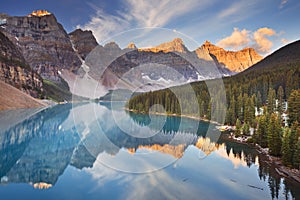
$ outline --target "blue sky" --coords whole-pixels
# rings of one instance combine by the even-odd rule
[[[300,14],[300,0],[245,0],[241,1],[205,0],[103,0],[62,0],[58,1],[36,0],[1,0],[0,12],[12,15],[21,16],[29,14],[32,10],[45,9],[55,14],[58,20],[65,28],[68,33],[77,28],[88,29],[93,31],[99,43],[103,44],[111,40],[116,41],[122,48],[130,41],[135,42],[138,47],[151,46],[170,40],[175,37],[181,37],[184,41],[189,49],[193,50],[207,40],[228,50],[237,50],[247,47],[254,47],[261,55],[266,55],[284,45],[300,38],[300,28],[299,24]]]

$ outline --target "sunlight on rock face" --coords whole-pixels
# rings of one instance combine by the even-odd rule
[[[168,154],[174,157],[175,158],[180,158],[183,156],[185,149],[186,145],[182,144],[180,144],[176,146],[171,145],[167,144],[163,145],[155,144],[151,145],[139,145],[137,149],[133,148],[127,148],[128,153],[132,154],[132,155],[136,153],[137,150],[146,149],[144,150],[156,151],[160,151],[161,153]]]
[[[40,17],[48,15],[51,15],[51,13],[45,10],[36,10],[38,11],[33,11],[32,13],[27,16],[31,17],[36,16]]]

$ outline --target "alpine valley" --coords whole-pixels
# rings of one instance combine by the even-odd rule
[[[237,52],[227,51],[214,45],[207,41],[201,46],[193,51],[188,50],[182,40],[178,38],[151,48],[137,48],[134,43],[130,43],[127,48],[122,49],[113,41],[102,46],[98,44],[92,32],[78,29],[68,34],[53,14],[46,11],[38,11],[25,16],[9,16],[4,14],[0,15],[1,26],[0,31],[1,46],[0,50],[1,60],[0,76],[2,81],[15,87],[25,93],[35,98],[48,99],[59,102],[72,100],[72,95],[78,99],[94,99],[103,96],[112,90],[122,89],[142,92],[161,89],[172,86],[180,85],[190,82],[231,76],[248,68],[262,59],[252,48],[247,48]]]

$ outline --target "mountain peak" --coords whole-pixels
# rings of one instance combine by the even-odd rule
[[[127,46],[128,49],[137,49],[136,45],[132,42],[130,42]]]
[[[117,49],[121,49],[120,48],[116,42],[112,41],[110,42],[105,44],[104,47],[105,48]]]
[[[183,40],[180,38],[176,38],[171,41],[172,42],[176,44],[180,44],[184,45]]]
[[[29,13],[28,17],[32,17],[35,16],[40,17],[50,15],[52,14],[46,10],[35,10],[37,11],[33,11],[30,15]]]
[[[176,38],[169,42],[163,43],[155,47],[146,49],[143,49],[143,51],[159,52],[160,51],[167,53],[170,52],[177,52],[184,53],[188,52],[188,51],[183,42],[182,39],[178,38]]]
[[[208,51],[211,49],[217,50],[215,49],[221,49],[225,51],[224,49],[215,45],[210,42],[211,41],[206,40],[202,46],[199,48],[201,48]]]
[[[213,45],[210,41],[206,40],[204,44],[205,45]]]
[[[69,34],[70,39],[74,47],[77,51],[77,52],[84,61],[86,57],[96,46],[98,46],[96,39],[93,34],[92,31],[88,30],[76,29],[76,30],[70,33]]]

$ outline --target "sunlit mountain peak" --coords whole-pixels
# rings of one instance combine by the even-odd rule
[[[34,11],[30,14],[28,15],[29,17],[36,16],[40,17],[48,15],[51,15],[51,13],[46,10],[37,10],[35,11]]]

